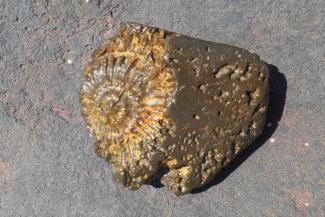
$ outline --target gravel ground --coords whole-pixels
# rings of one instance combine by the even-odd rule
[[[253,0],[247,1],[231,0],[112,0],[60,0],[0,0],[0,217],[65,216],[87,217],[120,216],[194,216],[234,217],[269,216],[297,217],[304,216],[324,217],[325,209],[325,17],[325,0]],[[271,101],[267,127],[261,137],[247,151],[243,153],[209,185],[190,194],[177,197],[164,188],[147,185],[137,191],[130,191],[113,182],[110,168],[94,154],[91,139],[80,114],[78,94],[82,70],[90,55],[97,46],[113,35],[120,23],[127,21],[133,21],[152,25],[206,40],[236,45],[256,53],[271,66]]]

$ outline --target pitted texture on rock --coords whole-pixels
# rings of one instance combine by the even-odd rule
[[[243,49],[195,39],[155,28],[134,24],[126,24],[114,39],[97,49],[86,69],[83,76],[80,96],[83,115],[91,132],[95,136],[97,153],[113,166],[115,178],[130,189],[136,189],[153,177],[157,178],[172,191],[177,194],[184,194],[207,183],[242,150],[246,147],[261,133],[265,120],[268,101],[268,71],[265,64],[256,56]]]

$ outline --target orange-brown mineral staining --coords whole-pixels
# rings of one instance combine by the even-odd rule
[[[152,27],[129,23],[121,28],[117,35],[96,50],[86,67],[82,77],[80,94],[81,110],[90,131],[96,141],[96,153],[112,165],[115,179],[130,189],[137,189],[154,177],[160,179],[163,184],[176,194],[184,194],[207,183],[211,179],[241,151],[246,147],[260,134],[265,121],[268,99],[268,72],[266,66],[257,56],[239,48],[195,39]]]

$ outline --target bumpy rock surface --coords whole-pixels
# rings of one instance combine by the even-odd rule
[[[265,122],[268,100],[268,68],[257,56],[239,48],[200,40],[155,28],[132,23],[128,23],[123,26],[115,37],[96,50],[83,75],[80,96],[83,115],[92,134],[96,140],[96,153],[113,166],[114,178],[130,189],[136,189],[153,178],[159,178],[161,182],[176,194],[184,194],[207,183],[240,152],[248,146],[261,132]]]

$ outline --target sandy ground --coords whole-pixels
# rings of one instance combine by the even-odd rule
[[[252,0],[248,1],[230,0],[112,0],[59,0],[0,0],[0,217],[65,216],[88,217],[121,216],[186,216],[243,217],[262,216],[273,217],[277,216],[290,217],[303,216],[324,217],[325,209],[325,39],[325,0]],[[206,187],[181,197],[176,197],[166,189],[147,185],[137,191],[129,191],[113,182],[110,168],[94,154],[92,143],[80,113],[78,94],[82,70],[90,55],[97,46],[113,35],[120,22],[134,21],[164,28],[195,37],[217,42],[233,44],[259,54],[262,59],[271,65],[271,100],[268,124],[262,137]]]

